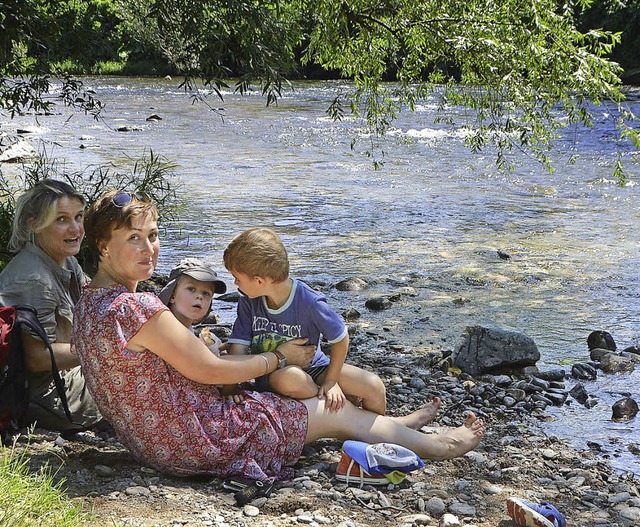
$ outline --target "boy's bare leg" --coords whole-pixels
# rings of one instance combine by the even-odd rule
[[[344,364],[341,373],[339,385],[351,401],[358,400],[362,408],[381,415],[386,415],[386,390],[383,382],[376,374],[348,364]],[[405,416],[391,417],[404,425],[417,430],[434,420],[441,404],[440,398],[436,396],[433,400],[414,412]],[[320,375],[319,382],[321,383],[324,377]]]
[[[303,401],[308,410],[308,426],[306,442],[311,442],[320,438],[355,439],[370,443],[389,442],[401,445],[412,450],[422,458],[437,460],[458,457],[477,447],[485,431],[485,423],[470,412],[463,425],[443,434],[425,434],[407,427],[396,420],[357,408],[349,402],[338,412],[326,412],[323,399],[311,398]]]
[[[340,376],[339,386],[347,397],[352,401],[358,400],[363,408],[377,414],[385,415],[386,411],[386,390],[383,382],[377,375],[373,373],[349,364],[343,364]],[[325,372],[317,378],[320,384],[324,381]]]
[[[297,366],[289,366],[275,371],[269,375],[269,383],[271,391],[295,399],[305,399],[317,396],[319,388],[310,376]]]

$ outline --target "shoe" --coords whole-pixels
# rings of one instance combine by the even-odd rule
[[[237,504],[241,506],[247,504],[260,497],[269,497],[273,488],[273,484],[268,481],[263,481],[257,480],[248,484],[239,491],[234,494],[234,498]]]
[[[566,521],[563,515],[552,505],[546,502],[541,502],[538,504],[519,498],[509,498],[507,501],[507,507],[510,517],[514,520],[517,525],[525,527],[566,527]]]
[[[373,475],[368,473],[361,465],[357,463],[347,454],[343,451],[341,455],[341,458],[336,470],[335,478],[348,484],[353,483],[359,484],[361,488],[364,484],[370,485],[387,485],[391,482],[383,475]]]

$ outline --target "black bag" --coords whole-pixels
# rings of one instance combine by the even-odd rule
[[[53,380],[66,415],[70,422],[72,421],[64,388],[64,382],[59,373],[51,344],[44,329],[38,319],[36,310],[30,306],[22,305],[0,307],[0,438],[3,444],[7,444],[12,436],[24,426],[24,420],[29,402],[29,393],[22,337],[21,332],[23,327],[28,328],[44,342],[50,352]]]

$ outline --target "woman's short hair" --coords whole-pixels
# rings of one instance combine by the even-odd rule
[[[86,201],[83,195],[66,182],[52,179],[44,179],[39,181],[32,187],[19,196],[16,203],[11,236],[7,248],[12,252],[18,252],[23,249],[27,242],[33,241],[35,232],[47,227],[55,220],[57,209],[57,203],[60,198],[65,197],[76,199],[84,206]]]
[[[85,215],[84,226],[89,255],[92,264],[97,265],[100,260],[99,243],[110,241],[113,231],[124,227],[131,228],[135,217],[149,217],[154,220],[158,220],[158,212],[154,203],[144,194],[113,190],[105,193],[90,207]]]
[[[225,250],[223,256],[225,267],[231,272],[236,271],[252,277],[258,276],[271,278],[276,282],[281,282],[287,279],[289,275],[289,262],[287,252],[280,238],[273,230],[266,228],[252,228],[235,237]]]

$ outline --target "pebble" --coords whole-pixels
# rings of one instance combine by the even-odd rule
[[[94,471],[98,476],[103,477],[109,477],[114,476],[115,472],[113,468],[102,465],[97,465],[94,467]]]
[[[449,357],[443,352],[426,352],[417,356],[407,349],[405,353],[393,353],[393,363],[389,364],[389,350],[401,346],[380,329],[367,336],[361,331],[354,333],[350,358],[357,364],[380,374],[387,388],[388,406],[393,416],[409,411],[438,395],[444,400],[437,426],[422,427],[424,433],[442,433],[449,426],[458,426],[465,410],[476,408],[489,418],[488,432],[479,448],[456,460],[426,464],[425,468],[396,486],[358,488],[335,481],[333,474],[339,457],[340,443],[335,441],[319,441],[306,448],[293,482],[276,485],[270,498],[261,498],[241,508],[236,505],[232,493],[222,490],[218,479],[213,478],[208,482],[186,479],[179,482],[129,460],[128,455],[118,443],[82,436],[82,441],[93,450],[83,468],[77,468],[84,456],[75,452],[77,440],[67,442],[53,434],[48,442],[64,448],[56,449],[56,455],[66,454],[76,467],[72,473],[63,474],[75,487],[74,494],[91,493],[98,475],[106,501],[117,501],[117,508],[130,501],[133,511],[136,501],[129,496],[143,497],[148,508],[176,506],[176,518],[187,518],[195,525],[213,525],[217,527],[286,527],[294,525],[351,527],[422,526],[436,527],[510,525],[501,494],[517,495],[538,501],[549,501],[566,513],[569,526],[579,527],[640,525],[640,495],[637,483],[611,469],[598,457],[605,448],[592,441],[586,451],[577,453],[556,437],[548,437],[530,422],[534,408],[535,399],[560,400],[568,393],[560,383],[529,381],[515,375],[485,376],[474,379],[464,375],[449,373]],[[123,458],[100,457],[100,449],[119,449]],[[182,524],[165,514],[165,521],[152,524],[158,527]],[[118,470],[101,463],[114,459]],[[183,505],[193,511],[191,517],[180,510]],[[139,517],[126,525],[141,525]],[[486,518],[498,519],[491,525]],[[518,402],[505,401],[509,397]]]
[[[608,501],[610,502],[608,503],[622,503],[628,501],[631,497],[630,493],[628,492],[622,492],[617,494],[616,494],[609,497]]]
[[[439,527],[452,527],[459,526],[461,525],[460,521],[455,515],[446,513],[442,517],[439,523]]]
[[[559,457],[559,453],[552,449],[546,448],[541,450],[541,453],[544,458],[549,460],[553,460]]]
[[[132,486],[125,489],[125,493],[128,495],[133,496],[140,496],[147,497],[151,495],[151,493],[149,489],[145,487],[141,486]]]
[[[446,510],[446,504],[441,498],[437,497],[431,497],[425,505],[427,511],[433,516],[439,517],[443,515]]]
[[[252,505],[245,505],[242,510],[243,510],[243,514],[248,517],[256,517],[260,514],[260,510],[256,507]]]
[[[495,495],[503,493],[505,491],[500,487],[492,485],[488,485],[484,487],[483,488],[483,492],[489,495]]]
[[[461,516],[476,516],[476,507],[463,502],[454,502],[449,506],[448,510],[453,514]]]

